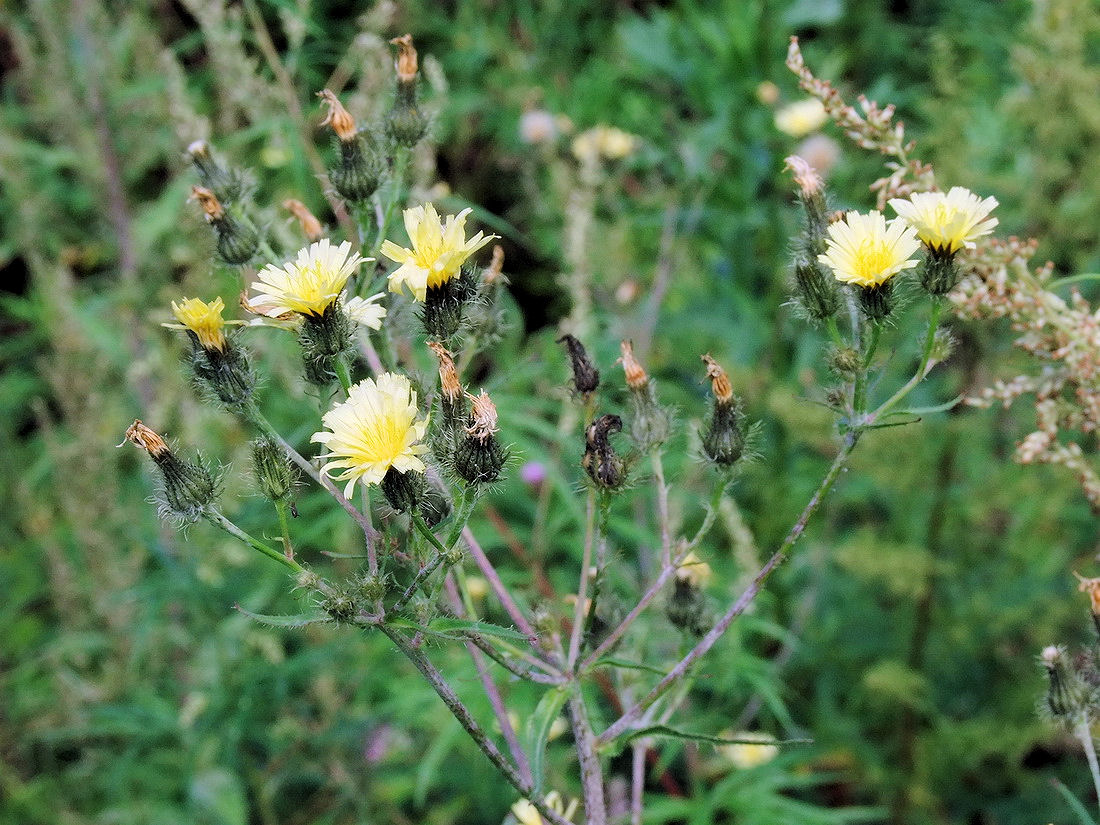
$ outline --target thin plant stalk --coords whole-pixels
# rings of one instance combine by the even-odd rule
[[[1100,765],[1098,761],[1089,721],[1086,717],[1082,716],[1075,725],[1074,734],[1081,743],[1084,749],[1098,799],[1100,799]]]
[[[578,657],[586,617],[585,608],[592,556],[595,528],[595,490],[590,488],[587,500],[586,525],[580,578],[566,665],[567,671],[573,671]]]

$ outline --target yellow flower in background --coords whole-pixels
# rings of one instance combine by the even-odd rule
[[[760,732],[744,732],[732,733],[727,731],[722,733],[722,738],[743,740],[736,744],[719,745],[717,749],[736,767],[740,769],[751,769],[772,761],[779,754],[779,749],[771,735]]]
[[[361,264],[372,259],[365,259],[351,251],[351,244],[346,241],[334,247],[328,239],[323,239],[299,251],[296,260],[283,265],[269,264],[258,274],[260,280],[252,284],[252,289],[261,294],[252,299],[251,304],[264,315],[277,316],[290,311],[304,315],[321,316],[337,301],[344,286]]]
[[[824,254],[819,255],[819,260],[830,267],[838,281],[864,287],[880,286],[902,271],[915,267],[918,261],[909,257],[921,247],[915,231],[900,218],[887,222],[881,212],[873,211],[866,215],[853,211],[847,213],[842,220],[835,221],[828,227],[827,248]]]
[[[168,328],[188,330],[194,334],[203,348],[210,350],[224,350],[226,341],[223,329],[227,322],[222,317],[224,306],[223,300],[219,297],[208,303],[196,298],[183,298],[180,303],[172,302],[172,311],[179,324],[163,324]]]
[[[520,825],[543,825],[544,821],[534,804],[526,799],[519,799],[511,808],[512,814]],[[564,805],[560,794],[556,791],[551,791],[545,798],[545,803],[547,807],[567,820],[571,820],[577,809],[579,803],[577,799],[572,800],[568,806]]]
[[[381,253],[402,266],[389,275],[390,292],[401,292],[403,285],[407,286],[417,301],[425,301],[427,289],[439,287],[457,276],[464,262],[474,253],[497,237],[479,232],[467,241],[465,237],[465,220],[472,210],[468,208],[455,215],[447,216],[445,224],[440,218],[433,205],[429,203],[404,210],[403,217],[412,248],[404,248],[387,239],[381,247]]]
[[[695,552],[691,551],[682,561],[675,574],[677,580],[698,588],[703,587],[709,582],[713,575],[712,568],[705,562],[700,559]]]
[[[384,297],[384,293],[377,293],[367,298],[353,297],[344,301],[344,310],[352,320],[374,330],[379,330],[388,311],[377,303]]]
[[[639,140],[636,136],[615,127],[600,124],[577,135],[571,145],[572,154],[580,161],[593,161],[601,157],[607,160],[620,160],[632,154],[638,148]]]
[[[776,127],[781,131],[795,138],[800,138],[818,130],[828,121],[828,114],[822,102],[816,98],[810,98],[792,103],[777,110],[774,117]]]
[[[321,472],[331,476],[334,471],[342,470],[335,480],[346,481],[345,495],[351,499],[357,481],[370,485],[379,484],[390,467],[401,473],[425,471],[425,465],[419,457],[429,451],[428,446],[419,442],[425,437],[428,424],[427,418],[418,418],[417,395],[407,377],[393,373],[382,373],[376,380],[366,379],[351,387],[346,401],[337,405],[323,416],[323,423],[327,430],[315,433],[310,440],[325,445],[331,453]]]
[[[890,199],[889,204],[915,231],[920,240],[932,250],[952,254],[963,248],[973,248],[975,239],[991,233],[998,224],[998,219],[987,217],[999,203],[993,196],[983,199],[964,187],[952,187],[948,193],[936,192],[913,193],[909,199]]]

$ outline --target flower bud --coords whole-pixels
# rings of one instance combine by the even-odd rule
[[[255,388],[256,376],[247,353],[227,339],[224,347],[220,349],[207,349],[192,340],[191,366],[199,385],[210,390],[221,403],[229,407],[240,406],[249,400]]]
[[[596,419],[586,430],[586,442],[582,465],[591,479],[600,487],[611,489],[621,486],[625,479],[625,470],[623,460],[616,454],[609,441],[610,435],[622,431],[622,421],[618,415],[606,414]]]
[[[681,630],[694,636],[702,636],[710,629],[708,619],[705,597],[701,589],[688,579],[677,576],[673,584],[673,590],[666,605],[666,615],[671,623]]]
[[[216,248],[219,255],[226,264],[235,265],[247,263],[257,251],[260,240],[259,235],[251,224],[239,218],[229,209],[221,203],[213,191],[205,187],[193,186],[190,199],[198,201],[209,223],[214,227],[217,238]]]
[[[823,270],[816,257],[805,257],[801,255],[796,258],[794,268],[794,276],[795,289],[798,301],[812,320],[820,322],[832,317],[836,314],[840,306],[840,298],[838,292],[836,279],[827,275]]]
[[[558,339],[558,343],[564,343],[570,359],[573,375],[573,384],[576,392],[586,395],[593,393],[598,387],[600,378],[599,373],[590,360],[582,343],[572,335],[566,334]]]
[[[704,452],[711,461],[720,466],[729,467],[735,464],[743,457],[746,448],[744,417],[740,402],[733,394],[732,387],[725,370],[708,354],[701,357],[707,366],[707,374],[712,382],[713,405],[710,419],[702,440]]]
[[[1047,697],[1047,706],[1053,716],[1060,718],[1068,717],[1070,721],[1081,714],[1087,712],[1087,691],[1080,677],[1071,667],[1068,655],[1062,647],[1048,646],[1042,651],[1041,660],[1048,673],[1049,681]]]
[[[335,588],[320,601],[320,608],[336,622],[350,622],[358,611],[358,606],[353,595],[344,588]]]
[[[229,169],[219,162],[208,143],[201,140],[192,142],[187,150],[187,156],[198,173],[201,186],[211,191],[221,202],[230,203],[238,201],[244,195],[246,188],[244,177],[237,169]]]
[[[267,438],[262,438],[251,443],[251,448],[254,474],[261,492],[272,501],[289,501],[300,475],[296,467],[291,464],[283,448],[275,442]]]
[[[338,163],[329,169],[329,176],[333,186],[340,195],[350,203],[355,204],[365,201],[379,188],[384,171],[384,159],[369,134],[358,131],[354,120],[332,92],[326,89],[318,94],[329,107],[329,111],[322,125],[331,125],[336,137],[340,157]]]
[[[320,240],[324,233],[321,223],[299,199],[287,199],[282,204],[298,221],[303,234],[309,242],[313,243]]]
[[[508,456],[496,437],[497,427],[497,411],[488,394],[483,390],[479,396],[469,396],[472,403],[471,425],[465,428],[466,437],[459,444],[454,457],[455,469],[459,476],[469,483],[474,484],[493,482],[498,478]]]
[[[827,361],[830,370],[841,377],[850,377],[856,375],[862,367],[862,359],[860,353],[853,348],[844,346],[832,349],[828,354]]]
[[[668,438],[670,427],[670,417],[667,410],[657,403],[655,387],[642,366],[635,358],[631,342],[624,339],[621,343],[621,362],[623,366],[627,385],[630,391],[632,410],[630,430],[631,438],[640,451],[646,452],[662,443]]]
[[[785,168],[791,170],[798,189],[797,195],[804,211],[805,220],[802,241],[804,256],[816,261],[818,255],[824,253],[826,248],[825,239],[829,222],[823,180],[814,168],[804,159],[796,155],[785,158]]]
[[[392,508],[400,513],[415,510],[424,497],[426,484],[423,474],[414,471],[402,472],[390,467],[383,478],[380,486],[386,499]]]
[[[419,109],[416,98],[418,69],[417,54],[410,33],[389,41],[399,47],[398,56],[395,63],[397,78],[395,100],[385,119],[385,129],[387,134],[395,143],[411,148],[422,139],[427,130],[428,120]]]
[[[217,481],[209,471],[200,464],[186,461],[175,455],[161,437],[138,419],[126,431],[125,438],[145,450],[161,472],[162,482],[158,495],[162,515],[183,523],[191,523],[201,517],[212,505],[217,495],[218,489]]]

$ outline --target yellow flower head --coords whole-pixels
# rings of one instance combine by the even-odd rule
[[[818,130],[828,121],[828,115],[822,102],[816,98],[810,98],[792,103],[777,110],[774,118],[776,127],[781,131],[795,138],[800,138]]]
[[[344,492],[351,499],[357,480],[369,485],[379,484],[391,467],[401,473],[425,471],[425,466],[419,456],[428,452],[428,446],[419,442],[424,438],[428,424],[427,418],[418,418],[417,395],[406,376],[384,372],[376,380],[366,379],[351,387],[348,398],[323,416],[323,423],[327,430],[315,433],[310,440],[328,446],[331,460],[321,470],[329,476],[336,470],[343,470],[335,479],[348,482]]]
[[[346,300],[343,305],[346,313],[352,320],[374,330],[379,330],[388,311],[377,303],[384,297],[384,293],[377,293],[367,298],[356,296]]]
[[[695,552],[691,551],[682,561],[675,574],[677,580],[688,584],[696,588],[705,587],[712,577],[713,571],[709,564],[699,558]]]
[[[226,324],[222,317],[224,306],[223,300],[219,297],[208,303],[196,298],[184,298],[180,303],[172,302],[172,311],[179,324],[165,324],[164,326],[175,329],[186,329],[195,335],[203,348],[209,350],[225,350],[226,339],[223,329]]]
[[[998,219],[987,217],[999,203],[994,197],[982,199],[964,187],[952,187],[948,193],[936,192],[913,193],[909,199],[890,199],[889,204],[916,232],[917,236],[931,249],[952,254],[963,248],[973,248],[975,239],[991,233],[998,223]]]
[[[632,154],[638,147],[640,141],[636,136],[615,127],[600,124],[576,136],[572,142],[571,149],[577,160],[594,162],[601,157],[610,161],[620,160]]]
[[[723,738],[743,740],[736,744],[726,744],[718,747],[721,753],[736,767],[742,769],[754,768],[771,761],[778,755],[779,749],[774,743],[774,738],[768,734],[760,732],[741,732],[735,733],[723,732]]]
[[[526,799],[519,799],[511,808],[511,812],[520,825],[543,825],[544,821],[534,804]],[[571,821],[579,803],[576,799],[570,801],[568,805],[564,804],[561,795],[556,791],[552,791],[546,796],[544,801],[547,807],[567,820]]]
[[[259,293],[251,302],[262,314],[275,316],[290,312],[306,315],[320,316],[337,301],[346,282],[362,263],[369,261],[352,252],[350,243],[346,241],[335,247],[327,239],[323,239],[299,251],[296,260],[281,267],[275,264],[268,264],[258,275],[260,280],[252,284],[252,288]]]
[[[879,287],[898,273],[916,266],[918,261],[909,257],[919,249],[920,245],[914,230],[899,218],[887,222],[881,212],[873,211],[866,215],[851,211],[841,220],[835,221],[829,226],[826,253],[819,255],[819,260],[830,267],[839,281],[863,287]]]
[[[381,253],[402,266],[389,275],[389,287],[392,292],[400,292],[403,284],[408,286],[417,301],[426,301],[426,289],[439,287],[457,276],[464,262],[474,253],[496,237],[479,232],[467,241],[465,237],[465,219],[472,210],[468,208],[455,215],[447,216],[445,224],[440,218],[433,205],[428,203],[404,211],[404,222],[413,249],[402,248],[388,239],[382,244]]]

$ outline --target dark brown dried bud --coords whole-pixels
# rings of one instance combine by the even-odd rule
[[[609,441],[610,434],[622,432],[622,420],[618,415],[606,414],[596,419],[586,430],[586,442],[582,465],[592,480],[599,486],[612,489],[620,486],[625,479],[623,460],[617,456]]]
[[[579,340],[570,334],[567,334],[558,339],[558,343],[564,343],[571,361],[574,386],[577,392],[587,395],[595,391],[599,385],[599,372],[591,362],[583,345]]]

